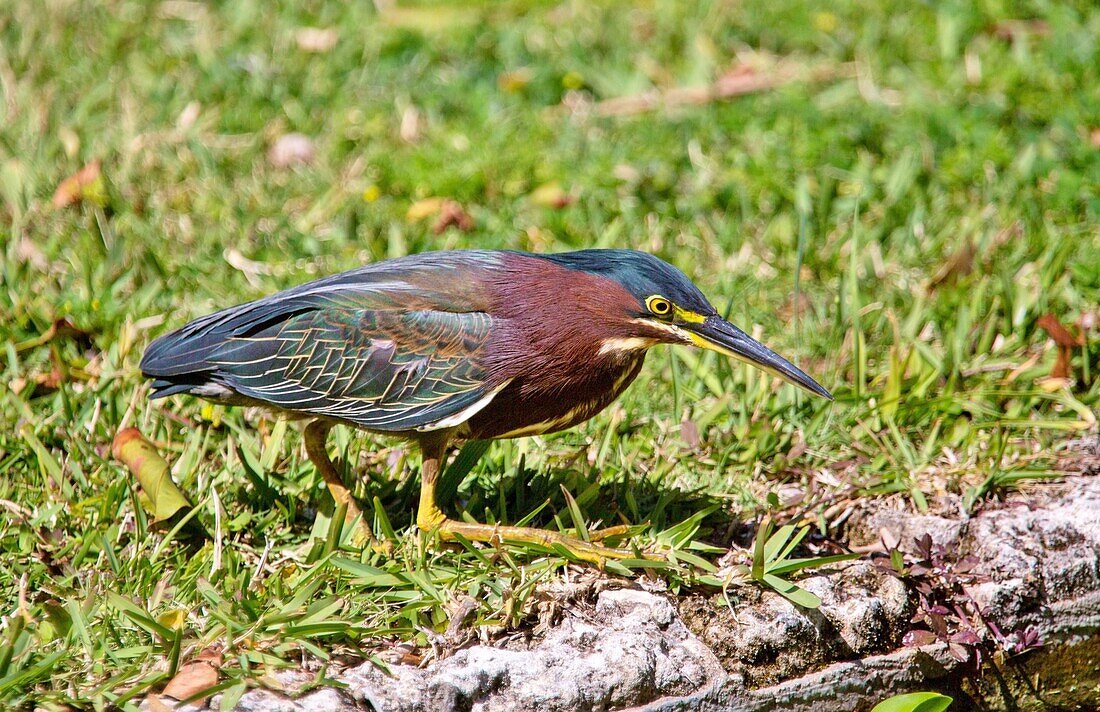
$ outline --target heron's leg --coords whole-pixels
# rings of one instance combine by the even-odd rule
[[[373,534],[362,516],[362,512],[354,500],[350,491],[328,455],[326,447],[327,436],[333,424],[320,419],[309,422],[304,431],[304,438],[307,454],[321,475],[337,505],[346,504],[346,522],[352,522],[358,518],[356,537],[365,542],[373,542]]]
[[[639,558],[633,551],[612,548],[555,532],[536,528],[472,523],[447,518],[435,501],[435,491],[447,445],[446,439],[425,439],[421,441],[422,457],[422,480],[417,520],[418,527],[425,532],[438,531],[442,540],[453,540],[459,535],[470,541],[493,542],[505,542],[510,541],[536,544],[549,548],[558,543],[578,559],[599,565],[608,559]],[[599,533],[603,536],[611,536],[624,533],[629,527],[612,527]]]

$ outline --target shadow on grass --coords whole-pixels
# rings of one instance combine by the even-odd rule
[[[440,483],[438,504],[451,517],[462,518],[463,513],[483,523],[519,524],[569,533],[576,527],[566,493],[573,498],[583,517],[585,526],[590,529],[621,525],[645,525],[652,531],[660,531],[680,523],[702,510],[711,510],[702,523],[699,539],[712,543],[728,543],[733,521],[721,498],[698,491],[688,491],[668,486],[661,482],[621,475],[596,483],[583,465],[542,470],[526,467],[522,458],[516,467],[501,475],[464,473],[460,482],[448,488],[445,481]],[[371,479],[368,485],[369,493],[379,498],[394,528],[399,531],[414,524],[420,489],[419,475],[400,480]]]

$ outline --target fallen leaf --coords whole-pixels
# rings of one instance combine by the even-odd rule
[[[199,117],[201,110],[201,104],[196,101],[191,101],[186,105],[177,118],[176,125],[176,131],[185,132],[193,126]]]
[[[17,242],[15,253],[16,259],[31,266],[34,269],[38,271],[45,271],[48,267],[48,261],[46,255],[36,243],[28,237],[24,236]]]
[[[540,206],[559,209],[567,206],[575,202],[575,197],[563,190],[559,183],[555,182],[548,182],[537,187],[530,193],[529,197],[532,203]]]
[[[533,72],[528,68],[522,67],[515,70],[503,72],[498,77],[497,83],[500,90],[509,93],[517,93],[525,89],[529,84],[533,77]]]
[[[67,127],[62,127],[59,131],[59,137],[67,157],[74,158],[77,154],[81,144],[79,136],[71,129]]]
[[[174,630],[182,630],[186,622],[188,613],[187,609],[177,608],[165,612],[157,616],[157,621],[168,628]]]
[[[812,302],[809,296],[804,292],[800,292],[796,301],[794,293],[788,296],[778,308],[776,312],[783,322],[788,322],[810,311],[812,307]]]
[[[334,48],[338,40],[338,32],[332,28],[301,27],[295,32],[295,39],[298,46],[302,51],[312,53],[325,53]]]
[[[1036,321],[1037,325],[1045,330],[1055,343],[1058,350],[1056,361],[1050,374],[1051,379],[1071,379],[1071,365],[1072,349],[1084,345],[1083,335],[1074,337],[1053,314],[1045,314]]]
[[[78,171],[65,179],[59,184],[52,197],[53,208],[59,209],[73,205],[85,200],[91,200],[95,202],[102,202],[103,192],[101,169],[101,160],[96,160],[84,166]]]
[[[1036,383],[1044,392],[1053,393],[1068,388],[1073,385],[1073,380],[1069,378],[1049,376],[1036,379]]]
[[[271,268],[266,264],[247,258],[235,247],[229,247],[223,252],[223,256],[227,263],[242,273],[251,286],[259,288],[260,282],[257,275],[267,275],[271,274]]]
[[[953,282],[971,273],[973,269],[976,253],[976,249],[972,240],[967,238],[964,242],[941,267],[928,283],[927,291],[931,293],[941,285]]]
[[[598,116],[625,116],[665,108],[705,104],[769,90],[797,81],[824,81],[846,74],[854,74],[854,65],[806,67],[805,63],[792,59],[785,59],[774,63],[763,70],[744,64],[734,66],[707,86],[677,87],[663,91],[653,90],[639,94],[613,98],[598,102],[592,108]],[[566,106],[566,108],[583,108]]]
[[[681,422],[680,428],[681,436],[690,449],[695,450],[699,448],[701,441],[699,430],[697,424],[690,419],[686,419]]]
[[[1060,322],[1053,314],[1045,314],[1037,320],[1037,325],[1047,331],[1050,336],[1057,345],[1072,348],[1084,345],[1084,340],[1079,336],[1074,336]]]
[[[218,681],[218,669],[221,665],[223,660],[222,655],[218,652],[208,649],[191,661],[181,666],[176,674],[164,688],[161,694],[182,701],[214,686]],[[206,700],[205,696],[193,700],[200,705]]]
[[[130,470],[137,480],[145,496],[141,503],[157,522],[168,519],[181,509],[190,508],[190,503],[171,478],[169,466],[152,444],[135,428],[128,428],[121,431],[115,436],[112,446],[112,454]]]
[[[433,234],[439,235],[448,228],[453,226],[464,232],[468,232],[474,228],[475,223],[473,219],[457,201],[448,199],[443,201],[439,211],[439,216],[432,228]]]
[[[412,144],[417,142],[420,137],[420,113],[415,106],[410,105],[405,107],[402,113],[399,130],[399,137],[403,142]]]
[[[284,168],[294,165],[306,165],[312,163],[315,157],[315,150],[313,140],[302,133],[288,133],[278,138],[268,151],[268,161],[277,168]]]
[[[410,205],[406,212],[406,220],[410,222],[416,222],[424,219],[439,212],[443,204],[444,199],[436,197],[430,197],[415,202]]]

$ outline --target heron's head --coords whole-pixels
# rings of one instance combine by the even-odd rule
[[[624,351],[643,350],[658,343],[682,344],[712,350],[750,364],[819,396],[832,399],[830,392],[789,361],[749,336],[742,330],[722,317],[693,282],[679,269],[650,254],[632,250],[610,249],[594,249],[546,256],[556,263],[615,281],[637,300],[626,314],[620,314],[621,305],[609,303],[608,308],[617,312],[608,316],[608,325],[615,324],[600,348],[604,351]]]

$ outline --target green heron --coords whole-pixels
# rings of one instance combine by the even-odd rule
[[[829,392],[798,368],[721,317],[696,286],[678,269],[647,253],[613,248],[543,255],[509,251],[440,251],[374,263],[202,317],[152,342],[141,362],[142,373],[153,380],[151,399],[184,393],[231,405],[257,405],[311,421],[303,431],[307,452],[338,503],[348,506],[349,518],[360,513],[326,451],[326,435],[335,423],[415,441],[422,453],[421,490],[416,522],[420,529],[453,540],[458,535],[472,541],[510,540],[565,547],[577,557],[593,562],[634,555],[629,552],[533,528],[470,523],[447,518],[436,503],[435,488],[450,444],[458,440],[513,438],[561,431],[588,420],[608,406],[638,375],[648,349],[658,344],[679,344],[710,349],[749,363],[820,396],[831,399]]]

